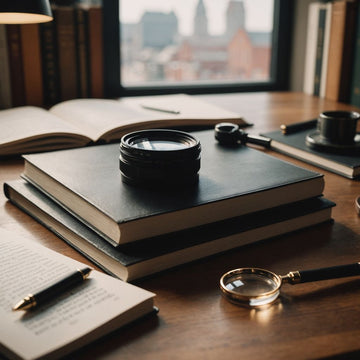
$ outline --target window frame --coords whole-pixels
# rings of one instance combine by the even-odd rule
[[[272,43],[272,51],[270,73],[270,80],[265,82],[258,82],[248,83],[244,82],[238,83],[234,82],[201,84],[188,83],[178,84],[167,84],[156,86],[140,86],[124,87],[121,83],[121,64],[120,33],[119,2],[122,0],[103,0],[103,34],[104,56],[104,91],[106,97],[120,97],[127,96],[164,94],[175,93],[202,94],[236,92],[271,91],[289,90],[290,55],[292,30],[294,11],[294,2],[287,0],[274,0],[274,21]]]

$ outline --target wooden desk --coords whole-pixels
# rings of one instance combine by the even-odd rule
[[[360,358],[360,278],[342,279],[283,287],[281,301],[265,310],[251,310],[233,305],[223,299],[218,288],[219,277],[225,272],[233,268],[245,266],[255,266],[269,269],[279,274],[284,274],[291,270],[314,268],[360,261],[360,220],[354,209],[354,199],[360,192],[360,183],[268,151],[274,155],[313,170],[325,173],[325,196],[338,204],[333,211],[334,224],[323,225],[289,235],[245,247],[225,254],[186,265],[138,282],[139,286],[157,293],[156,305],[160,308],[159,316],[149,318],[120,330],[79,351],[69,358],[86,359],[92,358],[111,359],[269,359],[303,359],[327,357],[346,353],[345,358]],[[256,133],[277,129],[281,123],[290,123],[314,118],[321,110],[354,109],[349,106],[297,93],[254,93],[248,94],[208,95],[204,97],[240,113],[255,126],[249,132]],[[0,226],[33,239],[53,249],[76,259],[89,263],[86,259],[36,222],[6,201],[2,193],[0,199]],[[7,160],[0,163],[0,182],[18,178],[22,170],[22,160]]]

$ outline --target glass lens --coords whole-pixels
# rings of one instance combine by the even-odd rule
[[[236,275],[228,279],[225,285],[228,290],[231,290],[245,296],[259,296],[274,290],[278,287],[277,283],[272,279],[260,274],[252,273],[245,273]]]
[[[146,138],[143,138],[133,143],[132,146],[136,148],[148,150],[163,151],[169,151],[182,149],[188,147],[186,144],[179,142],[168,140],[154,140]]]
[[[255,268],[239,268],[241,269],[236,269],[224,274],[220,281],[220,287],[223,293],[229,300],[233,302],[250,306],[258,306],[268,304],[274,301],[278,296],[280,292],[279,290],[281,285],[281,278],[272,272],[266,270]]]

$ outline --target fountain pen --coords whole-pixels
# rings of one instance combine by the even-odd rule
[[[54,283],[42,290],[34,294],[29,294],[21,300],[13,307],[13,311],[22,310],[27,310],[40,305],[48,301],[55,299],[59,295],[63,293],[67,290],[81,283],[86,279],[87,279],[92,269],[87,267],[77,270],[71,274]]]

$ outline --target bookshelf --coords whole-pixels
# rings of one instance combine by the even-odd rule
[[[291,70],[291,90],[302,91],[307,94],[343,102],[356,106],[360,106],[360,70],[358,65],[360,54],[360,50],[357,39],[360,37],[359,0],[348,1],[344,0],[332,1],[306,0],[296,2],[295,9],[295,15]],[[304,36],[304,29],[307,30]]]
[[[103,27],[103,8],[99,2],[81,1],[74,1],[72,5],[62,5],[52,4],[52,10],[54,17],[54,21],[42,24],[0,25],[0,109],[25,105],[29,105],[49,107],[61,101],[76,98],[88,98],[95,97],[100,98],[104,96],[104,74]]]

